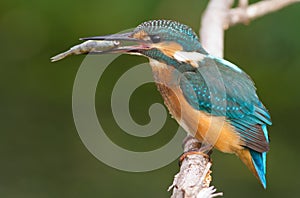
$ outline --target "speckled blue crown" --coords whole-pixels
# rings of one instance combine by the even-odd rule
[[[143,29],[147,29],[152,32],[158,29],[163,30],[165,27],[165,30],[172,32],[181,33],[188,36],[193,39],[198,40],[200,40],[199,39],[196,33],[188,26],[180,23],[176,21],[168,20],[150,20],[152,21],[148,21],[144,22],[137,27],[136,30],[137,31]]]
[[[204,54],[208,54],[207,53],[202,47],[199,41],[199,39],[196,33],[188,26],[180,23],[176,21],[168,20],[153,20],[145,22],[144,22],[138,26],[135,30],[135,32],[144,31],[148,33],[150,35],[159,35],[162,40],[167,41],[174,41],[184,47],[184,51],[197,51]]]

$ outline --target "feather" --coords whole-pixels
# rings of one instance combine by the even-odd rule
[[[233,67],[233,64],[229,65],[223,59],[213,58],[209,56],[200,61],[198,69],[194,71],[183,72],[180,82],[181,88],[186,99],[190,104],[194,108],[216,116],[225,116],[227,120],[235,129],[244,141],[246,146],[258,152],[265,152],[269,150],[268,139],[266,125],[271,125],[270,115],[259,99],[256,93],[256,89],[253,82],[246,73]]]

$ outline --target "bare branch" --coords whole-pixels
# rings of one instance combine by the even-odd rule
[[[201,42],[203,46],[209,53],[214,55],[218,57],[223,57],[224,43],[224,27],[227,23],[227,17],[231,7],[235,1],[231,0],[211,0],[208,5],[202,17],[202,20],[200,32],[201,38]]]
[[[239,0],[239,7],[244,8],[246,8],[247,7],[249,3],[248,0]]]
[[[171,198],[212,198],[218,196],[222,196],[222,193],[216,193],[214,187],[210,187],[210,183],[212,179],[210,173],[211,175],[210,167],[213,165],[210,161],[209,157],[203,155],[197,154],[187,155],[184,159],[181,166],[180,171],[175,177],[173,183],[169,188],[169,190],[173,189],[173,193]],[[201,145],[198,140],[188,135],[184,142],[184,151],[187,152],[191,150],[200,149]]]
[[[283,8],[291,4],[298,2],[300,2],[300,0],[265,0],[251,5],[246,8],[240,5],[240,7],[236,8],[230,10],[228,20],[228,27],[231,26],[241,23],[242,23],[253,20],[257,18],[272,12],[274,12]]]

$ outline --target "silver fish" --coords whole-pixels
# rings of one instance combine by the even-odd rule
[[[59,60],[63,59],[68,56],[72,55],[85,54],[92,52],[100,52],[108,50],[110,50],[119,46],[119,41],[103,41],[89,40],[87,41],[82,43],[78,45],[72,47],[67,51],[59,54],[51,58],[51,62],[59,61]]]

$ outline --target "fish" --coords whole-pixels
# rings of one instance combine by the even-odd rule
[[[106,41],[88,40],[80,44],[76,45],[72,47],[68,50],[50,58],[51,62],[55,62],[63,59],[69,56],[74,55],[84,54],[101,52],[113,49],[119,46],[120,42],[118,41]]]

